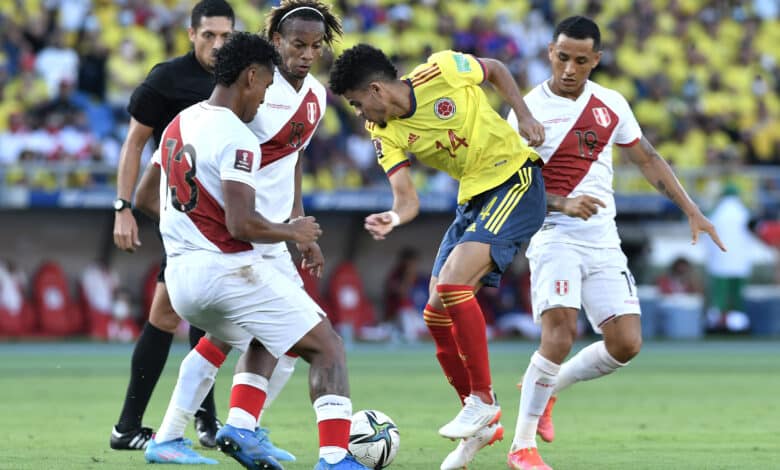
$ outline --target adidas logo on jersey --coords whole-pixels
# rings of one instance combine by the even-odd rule
[[[410,146],[419,139],[420,136],[417,135],[413,133],[409,133],[408,140],[408,145]]]

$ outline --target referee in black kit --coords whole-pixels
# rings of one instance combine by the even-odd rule
[[[209,97],[215,85],[213,74],[214,52],[222,46],[233,32],[235,17],[232,7],[224,0],[202,0],[192,8],[190,26],[187,30],[194,49],[184,55],[159,64],[152,69],[143,83],[134,90],[127,108],[131,116],[127,135],[121,150],[117,179],[117,198],[114,203],[115,217],[113,234],[116,247],[132,253],[140,244],[137,225],[132,210],[131,198],[138,176],[142,151],[149,138],[153,135],[155,146],[159,146],[162,133],[171,120],[182,110]],[[142,419],[154,388],[161,374],[168,356],[174,333],[180,321],[170,302],[164,281],[165,256],[163,252],[162,264],[149,316],[135,347],[131,362],[131,375],[119,420],[112,430],[110,445],[113,449],[141,450],[145,448],[153,433],[151,428],[142,427]],[[195,426],[201,445],[212,448],[216,446],[215,436],[220,424],[217,420],[212,388],[196,415]],[[189,337],[191,346],[195,346],[204,332],[191,326]]]

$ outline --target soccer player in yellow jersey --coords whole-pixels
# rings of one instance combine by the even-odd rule
[[[445,172],[460,182],[456,217],[444,236],[433,268],[429,299],[423,315],[437,346],[437,357],[447,378],[459,394],[464,406],[456,417],[438,431],[443,437],[462,440],[456,450],[445,459],[441,469],[463,468],[480,448],[504,436],[499,420],[500,410],[492,391],[484,317],[473,293],[483,285],[497,286],[501,274],[511,262],[523,242],[527,241],[540,227],[546,211],[544,183],[537,164],[540,158],[490,105],[480,85],[486,81],[492,83],[520,117],[519,131],[531,145],[540,145],[544,139],[543,127],[531,116],[511,75],[501,62],[451,51],[437,52],[407,76],[398,79],[396,69],[383,52],[362,43],[346,51],[336,61],[330,74],[330,86],[333,92],[344,96],[367,122],[380,164],[388,175],[394,197],[392,210],[367,216],[364,226],[376,240],[384,239],[397,225],[410,222],[419,212],[419,200],[409,170],[408,152],[414,153],[420,162]]]

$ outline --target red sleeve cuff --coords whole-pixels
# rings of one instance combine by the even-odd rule
[[[484,83],[487,79],[487,70],[484,64],[480,59],[475,56],[472,56],[477,62],[480,66],[483,72],[483,79],[481,83]]]
[[[401,168],[410,166],[410,162],[408,159],[397,164],[389,169],[386,173],[386,174],[388,178],[394,174],[396,172],[401,169]]]
[[[641,137],[637,137],[637,138],[628,143],[615,143],[620,147],[630,147],[634,145],[640,141]]]

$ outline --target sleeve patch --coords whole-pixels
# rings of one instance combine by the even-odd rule
[[[466,56],[457,52],[453,56],[458,72],[466,73],[471,71],[471,66]]]
[[[375,151],[377,158],[377,159],[381,159],[384,157],[381,138],[373,138],[372,141]]]
[[[251,171],[253,164],[253,152],[247,150],[237,149],[236,151],[234,167],[235,169],[240,170],[251,173]]]

